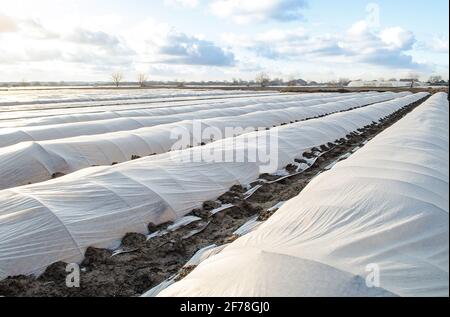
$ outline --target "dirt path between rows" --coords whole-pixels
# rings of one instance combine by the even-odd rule
[[[348,135],[346,139],[341,139],[314,149],[309,153],[302,153],[305,159],[317,158],[315,162],[304,172],[273,182],[256,181],[252,186],[261,185],[259,189],[246,199],[245,195],[246,189],[236,185],[218,199],[224,204],[233,203],[233,207],[212,215],[210,211],[221,205],[216,202],[204,202],[203,209],[195,210],[189,215],[200,217],[201,219],[177,230],[148,240],[146,236],[132,233],[125,236],[122,241],[122,249],[128,252],[112,256],[113,252],[108,250],[89,248],[86,253],[86,257],[81,266],[81,280],[79,288],[68,288],[65,283],[66,275],[66,263],[56,263],[50,266],[43,275],[36,279],[30,277],[20,276],[8,278],[0,282],[0,295],[7,296],[138,296],[177,274],[182,278],[193,268],[182,268],[197,251],[212,244],[221,245],[229,243],[238,237],[232,233],[250,219],[256,216],[262,221],[270,217],[276,210],[267,211],[281,201],[286,201],[298,195],[313,178],[330,167],[337,160],[344,159],[346,154],[359,148],[376,135],[396,122],[427,99],[428,97],[403,108],[377,124],[373,124]],[[171,224],[166,224],[158,227],[148,226],[152,233],[166,228]],[[271,175],[261,175],[261,179],[272,181],[278,178]],[[294,171],[296,166],[292,164],[286,167],[287,171]],[[304,160],[297,160],[297,163],[302,164]]]

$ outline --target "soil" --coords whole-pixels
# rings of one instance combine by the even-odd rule
[[[221,205],[214,201],[205,202],[202,209],[193,210],[191,214],[203,218],[173,232],[147,240],[146,236],[130,232],[123,238],[121,247],[124,252],[113,256],[113,251],[101,249],[89,248],[81,265],[80,288],[68,288],[65,283],[66,275],[66,264],[61,262],[53,264],[38,278],[23,276],[10,277],[0,282],[0,296],[61,296],[65,297],[80,296],[118,296],[123,297],[138,296],[167,279],[177,274],[179,280],[191,272],[194,267],[183,268],[184,264],[200,249],[213,244],[219,245],[230,242],[237,238],[233,232],[257,214],[260,221],[268,219],[276,210],[267,210],[281,201],[286,201],[298,195],[303,189],[318,173],[323,172],[328,165],[344,154],[358,147],[363,146],[365,142],[390,126],[427,99],[427,97],[402,109],[378,123],[374,123],[360,130],[360,134],[351,133],[348,139],[341,139],[315,149],[320,155],[312,166],[304,172],[276,181],[279,177],[271,175],[260,175],[262,179],[276,182],[267,183],[257,181],[251,185],[262,185],[259,189],[245,201],[244,197],[245,189],[240,186],[233,186],[230,191],[217,198],[222,203],[233,203],[233,207],[212,215],[209,211]],[[154,232],[166,228],[171,224],[156,225],[149,224],[149,231]],[[306,163],[304,159],[298,159],[297,163]],[[287,168],[294,172],[292,163]],[[311,152],[304,157],[312,157]],[[192,234],[193,230],[197,230],[198,234]]]

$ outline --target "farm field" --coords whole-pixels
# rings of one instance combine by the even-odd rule
[[[264,91],[164,89],[55,90],[29,91],[13,90],[0,92],[0,295],[9,296],[415,296],[448,296],[448,97],[446,93],[373,91],[342,93],[283,93]],[[375,262],[384,273],[382,287],[368,288],[363,277],[367,267]],[[66,285],[66,265],[74,262],[80,269],[80,287],[70,288]]]

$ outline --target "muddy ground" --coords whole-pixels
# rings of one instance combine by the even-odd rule
[[[233,232],[257,214],[260,220],[267,220],[276,210],[270,212],[266,210],[280,202],[288,200],[298,195],[315,176],[346,153],[360,146],[394,123],[423,102],[426,98],[400,110],[378,124],[373,124],[360,130],[360,134],[353,133],[345,138],[315,149],[322,153],[311,167],[300,174],[286,178],[278,182],[270,183],[258,182],[263,186],[248,199],[244,199],[244,189],[236,185],[218,199],[224,203],[232,203],[236,206],[211,216],[210,210],[218,207],[216,202],[205,202],[203,208],[190,213],[203,219],[178,230],[146,241],[146,236],[132,233],[126,235],[122,241],[123,249],[130,252],[112,256],[112,251],[101,249],[89,248],[82,264],[80,288],[67,288],[65,282],[67,272],[65,263],[56,263],[49,267],[43,275],[36,279],[23,276],[8,278],[0,282],[0,295],[11,296],[138,296],[179,272],[187,261],[200,249],[211,244],[219,245],[230,242],[237,238]],[[150,232],[166,228],[169,224],[157,227],[149,225]],[[261,175],[261,179],[273,180],[277,178],[269,175]],[[190,233],[196,229],[201,232],[189,237]],[[303,153],[304,158],[315,157],[309,153]],[[286,170],[293,171],[295,166],[290,164]],[[189,272],[182,272],[182,277]]]

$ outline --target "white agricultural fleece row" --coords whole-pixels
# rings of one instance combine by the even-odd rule
[[[266,222],[253,232],[233,242],[217,255],[206,260],[185,278],[161,292],[160,296],[234,296],[238,297],[257,296],[449,296],[449,128],[449,107],[446,94],[439,93],[394,125],[376,137],[348,159],[339,163],[331,170],[314,179],[297,197],[289,201]]]
[[[15,107],[22,108],[21,106],[49,105],[53,104],[56,107],[72,104],[90,104],[93,102],[125,102],[135,100],[167,99],[180,98],[227,96],[252,95],[258,95],[267,94],[267,92],[254,92],[234,90],[224,91],[226,90],[204,90],[158,89],[152,89],[148,90],[142,89],[129,89],[125,90],[107,89],[84,89],[79,89],[17,89],[13,89],[6,92],[0,91],[1,102],[0,107]]]
[[[355,98],[359,95],[341,96],[328,97],[326,96],[318,98],[313,96],[309,99],[302,96],[280,96],[263,99],[253,99],[215,104],[211,103],[207,104],[160,108],[153,108],[137,110],[126,110],[118,112],[119,118],[102,120],[99,117],[96,121],[79,122],[62,124],[58,123],[48,125],[11,128],[0,129],[0,148],[17,144],[21,142],[53,140],[79,136],[96,135],[121,131],[127,131],[185,120],[199,118],[210,118],[240,115],[262,110],[278,109],[296,106],[303,107],[327,102],[343,100],[350,98]],[[395,93],[378,94],[380,98],[394,98],[398,96],[403,96],[407,93],[393,94]],[[102,116],[108,113],[102,112],[97,115]],[[359,97],[366,97],[363,94]]]
[[[427,95],[422,93],[402,98],[320,118],[292,124],[267,131],[254,132],[234,138],[229,138],[200,147],[153,156],[110,167],[97,167],[89,168],[55,180],[33,185],[0,191],[0,277],[42,272],[47,266],[57,261],[78,262],[82,260],[87,247],[108,248],[117,247],[122,237],[129,232],[148,233],[148,223],[159,224],[177,219],[189,213],[192,209],[200,207],[204,201],[215,199],[236,184],[246,185],[257,179],[263,167],[265,172],[274,172],[301,157],[304,152],[314,147],[331,142],[378,120]],[[250,161],[250,153],[260,148],[257,141],[268,134],[275,137],[278,152],[274,156],[269,167],[265,161]],[[245,160],[241,162],[193,161],[189,157],[205,157],[213,151],[227,157],[241,149],[245,149]]]
[[[70,107],[61,109],[14,111],[10,109],[6,112],[0,112],[0,126],[9,127],[17,127],[47,125],[94,121],[127,117],[134,117],[154,115],[166,115],[186,112],[186,110],[191,111],[188,107],[197,106],[201,110],[219,106],[223,104],[232,104],[247,105],[262,102],[267,99],[278,98],[285,100],[292,98],[300,98],[307,99],[338,96],[342,94],[332,94],[278,94],[237,98],[225,97],[217,99],[194,99],[186,101],[171,101],[155,103],[151,103],[127,104],[126,102],[113,105],[104,105],[88,107]],[[9,125],[9,121],[13,122],[14,126]]]
[[[183,121],[135,130],[41,142],[27,142],[0,149],[0,190],[48,180],[56,173],[68,174],[87,167],[106,165],[128,161],[134,156],[144,157],[153,154],[160,154],[170,151],[178,141],[178,135],[182,134],[188,140],[198,138],[189,144],[198,145],[211,142],[211,138],[208,134],[202,137],[202,132],[214,129],[216,140],[226,137],[226,129],[236,128],[236,136],[259,128],[267,128],[285,123],[293,122],[341,111],[391,99],[398,95],[386,94],[369,97],[362,97],[343,99],[333,102],[326,99],[317,99],[309,101],[268,104],[257,106],[248,106],[253,109],[264,109],[264,111],[255,111],[239,116],[221,117],[202,120],[201,125],[197,129],[193,121],[188,119],[202,118],[201,114],[176,115]],[[222,109],[221,114],[230,114],[235,109]],[[239,132],[237,129],[248,129]],[[200,132],[200,136],[196,136],[196,132]],[[244,113],[249,110],[244,107]]]

